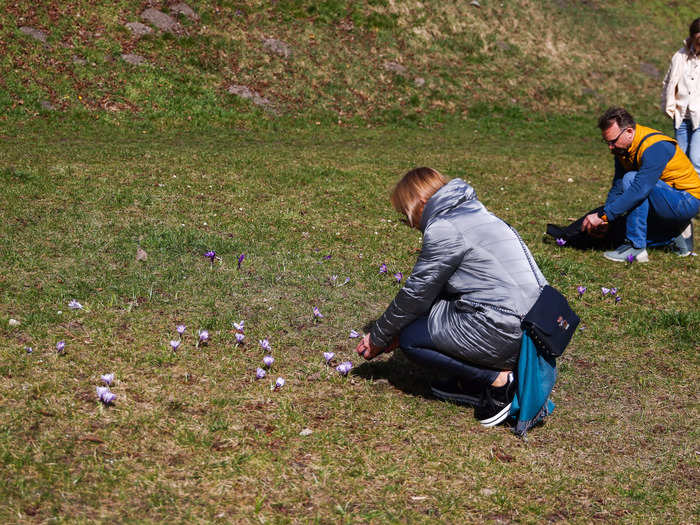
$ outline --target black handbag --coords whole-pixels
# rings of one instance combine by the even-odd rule
[[[546,284],[542,289],[540,295],[534,305],[523,318],[522,327],[528,334],[539,351],[547,357],[554,358],[561,356],[573,336],[580,321],[578,315],[572,310],[564,296],[558,290]]]
[[[540,280],[531,257],[522,239],[515,229],[511,227],[519,241],[538,283],[541,288],[540,295],[534,304],[522,320],[521,327],[530,337],[537,348],[545,357],[554,358],[561,356],[572,338],[580,321],[578,315],[572,310],[563,294],[553,287],[547,284],[543,286]]]

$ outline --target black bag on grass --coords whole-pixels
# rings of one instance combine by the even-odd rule
[[[625,241],[625,219],[610,221],[608,230],[603,236],[597,237],[592,236],[585,232],[581,229],[584,219],[588,214],[602,212],[603,208],[602,206],[588,212],[578,219],[567,226],[560,226],[549,223],[547,225],[546,234],[556,239],[560,238],[566,241],[566,246],[570,246],[578,249],[601,249],[601,250],[614,249]]]

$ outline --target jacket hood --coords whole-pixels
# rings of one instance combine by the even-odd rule
[[[424,208],[420,222],[420,230],[423,231],[431,218],[440,213],[468,201],[477,199],[476,192],[473,187],[468,184],[461,179],[455,178],[442,187],[429,199]]]

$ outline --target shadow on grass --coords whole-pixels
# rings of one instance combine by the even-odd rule
[[[410,395],[423,397],[429,399],[435,399],[430,390],[431,374],[410,362],[403,354],[401,350],[397,348],[388,359],[379,357],[361,364],[353,369],[354,374],[367,380],[386,380],[393,386]]]

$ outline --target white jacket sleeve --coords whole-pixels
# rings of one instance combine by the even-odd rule
[[[669,117],[673,119],[676,107],[676,89],[681,76],[685,58],[682,49],[674,54],[663,82],[661,101],[661,110]]]

